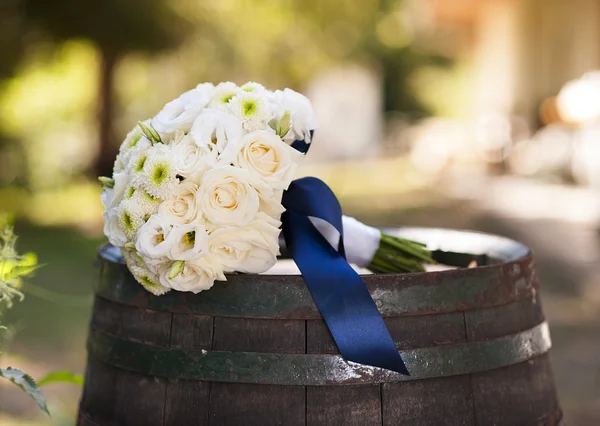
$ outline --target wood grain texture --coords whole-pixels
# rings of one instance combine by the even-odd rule
[[[265,320],[234,318],[223,318],[215,317],[213,350],[280,353],[305,353],[305,320]]]
[[[91,326],[107,333],[120,337],[153,344],[155,345],[168,347],[170,343],[170,339],[172,319],[173,314],[166,312],[140,308],[136,308],[107,301],[100,297],[96,297],[92,317]]]
[[[305,388],[301,386],[285,386],[220,383],[212,382],[210,392],[210,416],[209,421],[210,425],[230,426],[305,426]]]
[[[533,327],[545,320],[542,310],[540,298],[538,297],[525,299],[520,301],[501,306],[484,309],[465,311],[465,321],[468,341],[473,341],[494,338],[519,332]]]
[[[325,387],[307,387],[306,406],[306,426],[382,426],[380,385],[375,385],[363,386]]]
[[[209,412],[208,414],[210,383],[206,382],[192,381],[169,379],[167,383],[164,426],[183,426],[187,425],[204,426],[209,424]]]
[[[398,349],[408,349],[430,347],[465,342],[465,332],[464,317],[462,311],[450,314],[444,314],[424,315],[384,318],[385,323]],[[307,337],[307,353],[340,353],[324,321],[320,320],[308,320],[306,329]]]
[[[113,391],[116,381],[115,370],[111,367],[97,361],[93,357],[88,357],[83,392],[80,404],[80,412],[90,419],[89,420],[99,424],[111,424],[114,418],[115,394]]]
[[[515,365],[504,368],[472,375],[475,413],[478,426],[499,426],[534,425],[546,418],[554,411],[558,404],[548,357],[546,354],[537,358]]]
[[[167,379],[143,375],[123,370],[119,370],[115,375],[116,379],[114,388],[112,390],[115,399],[114,412],[114,418],[117,425],[121,426],[162,426],[164,417],[164,406],[166,391],[166,383]]]
[[[474,425],[473,397],[470,376],[461,376],[400,383],[392,383],[382,384],[383,426],[405,425],[416,426],[453,426]]]
[[[170,339],[170,346],[173,347],[198,350],[210,350],[212,345],[213,335],[213,317],[207,316],[173,313],[172,327]]]

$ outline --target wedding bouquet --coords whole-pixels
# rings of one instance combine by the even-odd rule
[[[297,167],[311,143],[316,123],[312,107],[307,97],[289,89],[270,91],[259,84],[251,82],[240,86],[228,82],[215,85],[203,83],[170,102],[153,118],[139,123],[125,138],[115,162],[113,176],[99,178],[103,185],[104,231],[111,244],[120,248],[131,274],[147,290],[158,296],[170,290],[198,292],[211,288],[214,282],[226,280],[226,273],[263,273],[274,265],[280,252],[279,239],[282,213],[286,211],[281,199],[294,178]],[[352,218],[343,217],[345,255],[348,261],[380,273],[422,271],[422,263],[432,262],[428,251],[422,244],[387,235]],[[312,224],[333,247],[338,248],[340,233],[327,222],[311,217]]]

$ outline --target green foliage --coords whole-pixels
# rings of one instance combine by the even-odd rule
[[[14,232],[12,227],[5,218],[4,220],[0,220],[0,304],[4,304],[6,308],[12,307],[13,301],[16,298],[23,300],[24,296],[21,290],[23,278],[33,273],[39,266],[37,263],[37,257],[31,253],[20,255],[16,250],[17,237]]]
[[[48,374],[37,382],[38,386],[42,386],[47,384],[56,383],[69,383],[77,385],[83,385],[84,379],[81,374],[76,374],[70,371],[63,370],[59,371],[55,371]]]
[[[49,413],[46,401],[34,379],[23,371],[9,367],[5,369],[0,368],[0,377],[7,379],[16,385],[32,397],[38,406],[49,415]]]

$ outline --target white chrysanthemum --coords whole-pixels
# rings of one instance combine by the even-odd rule
[[[303,140],[307,143],[311,143],[311,138],[310,131],[316,129],[316,118],[311,104],[306,96],[287,88],[284,91],[278,90],[271,93],[270,98],[271,107],[275,113],[275,119],[279,121],[288,110],[291,115],[291,127],[289,131],[283,138],[286,142],[290,143],[296,140]]]
[[[161,268],[159,276],[160,282],[163,286],[171,288],[175,290],[197,293],[201,291],[210,289],[213,285],[215,280],[227,281],[221,265],[209,256],[205,256],[191,261],[186,261],[182,271],[176,276],[170,279],[171,269],[171,265],[166,265]]]
[[[266,96],[261,93],[251,92],[244,92],[242,91],[230,101],[229,108],[232,114],[242,122],[243,128],[249,132],[264,129],[268,127],[268,123],[273,117],[271,107]]]
[[[156,214],[151,216],[145,224],[139,228],[136,237],[135,245],[136,249],[140,254],[153,259],[158,259],[167,257],[173,244],[172,240],[168,240],[168,236],[172,229],[172,225],[168,219],[160,215]]]
[[[183,94],[178,98],[168,103],[152,120],[152,126],[161,136],[164,142],[168,143],[171,139],[173,134],[179,130],[184,132],[188,132],[197,116],[208,103],[211,98],[211,91],[203,87],[201,90],[193,89]]]
[[[116,209],[118,216],[117,216],[119,225],[121,229],[127,237],[129,241],[133,240],[138,230],[144,225],[146,214],[139,204],[132,199],[124,199]]]
[[[153,197],[163,200],[168,198],[176,192],[178,183],[177,174],[175,163],[171,150],[166,146],[162,144],[157,144],[140,153],[137,157],[132,158],[131,168],[133,185],[144,190]]]
[[[122,143],[120,147],[119,152],[116,158],[113,171],[116,173],[121,172],[127,165],[129,158],[129,153],[138,143],[144,136],[143,133],[137,124],[127,135],[125,139]]]
[[[138,266],[129,266],[129,269],[136,280],[139,283],[148,291],[157,296],[167,293],[171,289],[161,285],[159,276],[148,269]]]
[[[262,85],[258,83],[254,82],[248,82],[246,83],[240,87],[241,90],[245,92],[253,92],[255,93],[262,92],[266,91],[265,87]]]
[[[202,148],[212,150],[216,148],[217,153],[221,153],[230,145],[236,145],[244,134],[242,123],[235,117],[225,112],[212,109],[205,109],[198,117],[193,126],[189,134],[196,144]]]
[[[146,220],[153,214],[157,212],[159,207],[161,203],[161,200],[152,196],[140,188],[133,191],[131,197],[125,199],[131,199],[133,204],[135,204],[139,210],[143,215],[144,219]],[[129,195],[129,191],[128,193],[125,195]]]
[[[188,135],[179,141],[171,145],[176,173],[181,177],[199,182],[203,173],[216,164],[218,153],[213,144],[207,145],[200,145],[196,143],[192,136]]]
[[[165,241],[169,244],[170,249],[168,257],[173,260],[181,260],[185,261],[192,260],[207,254],[208,248],[208,235],[204,225],[198,224],[175,224],[169,233]]]
[[[187,179],[178,186],[178,191],[174,196],[162,202],[157,210],[162,217],[168,218],[169,222],[174,224],[199,223],[203,223],[202,211],[196,200],[195,196],[200,186],[195,182]]]
[[[236,84],[232,82],[222,82],[217,85],[212,93],[211,99],[208,105],[209,108],[226,111],[228,107],[228,105],[232,98],[236,96],[240,92],[240,88]]]
[[[127,168],[129,164],[131,159],[139,153],[153,145],[143,134],[138,137],[136,135],[131,143],[124,142],[121,146],[120,151],[115,162],[114,173],[118,173],[123,171]]]
[[[276,263],[279,252],[279,246],[280,222],[264,214],[259,214],[256,220],[243,227],[220,227],[211,232],[209,239],[209,254],[222,263],[226,272],[262,273],[269,269]]]

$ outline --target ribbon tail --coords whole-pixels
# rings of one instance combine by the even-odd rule
[[[347,360],[362,364],[383,368],[408,375],[408,371],[365,284],[339,251],[333,248],[310,221],[309,216],[321,218],[330,222],[343,235],[341,227],[341,209],[335,197],[335,205],[324,203],[324,199],[331,201],[332,191],[321,181],[311,178],[307,187],[312,188],[309,194],[303,191],[303,182],[294,181],[292,191],[284,196],[284,204],[286,211],[282,216],[284,238],[289,252],[298,266],[311,293],[343,357]],[[317,200],[310,203],[306,200]]]

